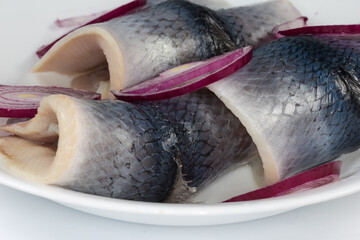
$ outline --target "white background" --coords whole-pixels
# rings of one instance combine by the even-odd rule
[[[280,215],[256,221],[218,226],[202,227],[162,227],[127,223],[103,218],[76,211],[44,199],[26,194],[0,185],[0,239],[34,239],[38,240],[47,239],[180,239],[224,239],[228,238],[247,239],[305,239],[360,239],[360,194],[356,194],[336,200],[299,209]],[[59,1],[39,0],[28,1],[24,0],[0,0],[0,61],[1,65],[0,76],[2,83],[8,82],[21,81],[36,59],[33,53],[36,48],[60,35],[60,30],[53,30],[51,23],[58,18],[80,15],[110,9],[124,2],[120,0],[99,1],[95,0],[63,0]],[[355,0],[330,1],[320,0],[307,1],[293,0],[294,4],[310,19],[309,24],[325,23],[329,24],[360,23],[359,8],[360,2]],[[242,0],[241,4],[256,2],[249,0]],[[240,0],[230,1],[239,4]]]

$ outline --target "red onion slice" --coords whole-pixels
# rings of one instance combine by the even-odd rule
[[[124,89],[120,91],[113,91],[114,96],[118,99],[126,101],[151,101],[167,99],[185,94],[197,90],[226,77],[236,72],[248,63],[252,56],[252,47],[249,46],[229,52],[220,56],[217,56],[207,60],[182,65],[164,72],[157,77],[143,82],[129,88]]]
[[[309,34],[316,35],[356,35],[360,34],[360,25],[324,25],[322,26],[309,26],[298,28],[281,31],[277,31],[276,36],[277,38],[281,38],[287,36],[292,36]]]
[[[60,28],[77,27],[79,27],[107,13],[109,11],[102,11],[104,12],[95,13],[89,14],[91,15],[86,15],[73,17],[62,19],[58,19],[55,21],[55,25]]]
[[[127,4],[121,6],[111,11],[106,13],[87,23],[79,27],[72,30],[66,34],[57,39],[51,43],[47,45],[40,48],[36,53],[39,58],[40,58],[45,55],[48,50],[57,42],[68,34],[81,27],[97,23],[105,22],[117,17],[123,16],[145,5],[147,1],[145,0],[135,0]]]
[[[279,25],[273,28],[272,32],[277,38],[277,34],[281,31],[283,31],[290,30],[296,28],[300,28],[306,26],[308,19],[307,17],[303,16],[300,17]]]
[[[15,118],[31,118],[35,116],[40,102],[43,97],[53,94],[62,94],[70,96],[77,98],[90,99],[97,100],[101,98],[101,94],[81,90],[77,90],[69,88],[54,87],[32,86],[14,86],[0,85],[0,117]]]
[[[275,184],[247,193],[237,196],[223,202],[232,202],[245,201],[256,200],[274,197],[286,195],[291,193],[303,191],[314,188],[336,181],[338,178],[340,173],[342,162],[340,161],[334,161],[311,169],[281,181]]]

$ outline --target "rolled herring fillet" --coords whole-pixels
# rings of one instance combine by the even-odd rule
[[[96,78],[110,80],[110,90],[120,90],[153,77],[168,69],[185,63],[202,60],[248,45],[255,45],[259,42],[263,42],[270,37],[271,31],[275,26],[299,17],[300,13],[286,0],[278,0],[250,6],[225,9],[216,11],[187,1],[179,0],[164,1],[156,5],[152,5],[140,11],[102,23],[86,26],[76,30],[57,42],[33,68],[32,72],[42,72],[51,71],[74,76],[75,86],[80,87],[86,85],[86,79],[92,79],[92,72],[96,72]],[[100,72],[105,77],[98,77]],[[87,89],[95,91],[97,89]]]
[[[256,145],[262,159],[267,184],[271,184],[313,167],[332,160],[344,154],[358,149],[360,145],[360,133],[359,129],[360,117],[359,107],[360,77],[360,34],[325,34],[285,37],[272,42],[254,51],[253,57],[249,64],[236,73],[209,86],[210,90],[214,92],[239,119],[246,128]]]
[[[153,111],[146,114],[134,105],[123,102],[101,101],[84,101],[63,95],[52,95],[43,99],[37,114],[34,118],[27,122],[9,125],[0,128],[15,135],[0,138],[0,153],[2,165],[6,170],[25,179],[32,181],[62,186],[74,190],[92,194],[116,198],[162,202],[168,195],[174,183],[177,170],[175,158],[177,152],[172,150],[176,139],[171,129],[163,118],[155,119],[157,114]]]

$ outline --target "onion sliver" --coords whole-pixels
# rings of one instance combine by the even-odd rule
[[[279,38],[287,36],[306,35],[356,35],[360,34],[360,25],[324,25],[320,26],[309,26],[291,29],[282,31],[277,31],[279,32],[275,33],[276,37]]]
[[[308,19],[307,17],[303,16],[300,17],[279,25],[273,28],[272,33],[277,37],[279,36],[277,35],[280,31],[284,31],[292,29],[305,27],[307,23]]]
[[[0,117],[15,118],[31,118],[35,116],[40,102],[43,97],[54,94],[62,94],[70,96],[77,98],[90,99],[97,100],[101,98],[101,95],[97,93],[80,90],[77,90],[69,88],[54,87],[32,86],[14,86],[0,85]]]
[[[81,26],[103,15],[107,13],[109,11],[104,11],[97,13],[93,13],[89,15],[86,15],[73,17],[62,19],[58,19],[55,21],[55,25],[60,28],[77,27]]]
[[[311,169],[303,172],[274,184],[267,187],[263,188],[247,193],[237,196],[223,202],[232,202],[245,201],[256,200],[274,197],[286,195],[291,193],[303,191],[321,186],[337,180],[339,176],[341,168],[342,162],[340,161],[334,161]]]
[[[197,90],[217,81],[229,76],[239,70],[251,60],[253,47],[250,46],[235,50],[219,56],[214,57],[204,61],[195,62],[186,64],[173,68],[162,73],[157,77],[138,84],[120,91],[113,91],[114,96],[118,99],[125,101],[151,101],[167,99],[185,94]]]
[[[47,45],[40,48],[36,53],[39,58],[46,54],[47,51],[57,42],[65,36],[71,32],[81,27],[92,24],[104,22],[108,21],[114,18],[123,16],[145,5],[147,1],[145,0],[135,0],[131,2],[121,6],[104,14],[85,24],[77,28],[76,28]]]

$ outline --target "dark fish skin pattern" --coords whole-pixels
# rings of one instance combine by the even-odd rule
[[[252,119],[274,154],[276,163],[280,173],[280,180],[307,169],[334,159],[343,154],[357,150],[360,146],[360,107],[359,103],[360,83],[360,38],[356,36],[297,36],[282,38],[277,40],[256,50],[250,63],[237,73],[230,77],[235,81],[231,83],[238,93],[238,104],[246,106],[245,113],[253,113],[254,115]]]
[[[199,47],[196,51],[201,56],[200,59],[205,59],[214,56],[222,54],[225,52],[235,49],[235,45],[230,38],[224,27],[224,20],[217,15],[216,12],[208,8],[191,3],[187,1],[177,0],[172,1],[167,1],[154,6],[154,14],[161,16],[160,22],[162,21],[171,21],[172,19],[166,19],[167,16],[177,16],[177,19],[169,26],[164,25],[167,28],[174,30],[182,31],[186,30],[190,36],[191,36],[197,40]],[[182,41],[181,38],[176,40],[177,32],[169,35],[173,40]],[[159,23],[155,28],[159,26],[163,24]]]
[[[166,118],[170,120],[173,125],[177,127],[181,164],[182,162],[182,172],[184,179],[188,182],[188,186],[195,187],[200,187],[208,183],[225,172],[239,164],[244,163],[256,154],[256,148],[247,132],[241,123],[213,93],[206,89],[202,89],[179,97],[153,103],[158,106],[160,111],[164,113]]]
[[[83,153],[86,161],[82,174],[72,183],[63,186],[74,190],[92,194],[116,198],[157,202],[161,202],[166,199],[172,189],[177,173],[176,155],[177,151],[174,147],[176,142],[176,138],[169,122],[152,108],[147,108],[146,112],[131,103],[105,100],[97,101],[75,100],[80,106],[84,119],[88,119],[82,123],[82,127],[87,128],[87,147],[88,151]]]
[[[157,49],[157,47],[162,47],[166,48],[166,46],[159,46],[155,43],[161,39],[167,44],[169,48],[176,48],[177,50],[176,63],[172,64],[173,66],[183,63],[206,59],[235,49],[235,45],[228,35],[224,26],[223,18],[219,17],[214,10],[185,1],[178,0],[163,2],[131,15],[116,19],[116,24],[129,26],[136,30],[133,37],[133,41],[139,41],[150,48],[144,51],[150,53],[157,50],[161,51],[166,51],[166,49]],[[152,59],[155,61],[161,61],[161,59]],[[159,55],[165,58],[166,56]]]
[[[176,46],[182,46],[184,39],[183,37],[191,37],[197,42],[198,48],[191,54],[196,54],[199,60],[222,54],[235,49],[235,45],[228,35],[227,30],[224,26],[225,23],[223,18],[219,17],[216,12],[208,8],[187,1],[179,0],[175,0],[171,1],[166,1],[152,7],[147,12],[145,22],[149,22],[151,24],[144,24],[144,28],[149,27],[153,29],[147,34],[151,35],[154,34],[159,36],[160,38],[165,36],[172,39],[172,43]],[[185,59],[185,61],[191,61],[194,59]],[[148,14],[153,15],[149,18]],[[155,19],[159,21],[152,21]]]

